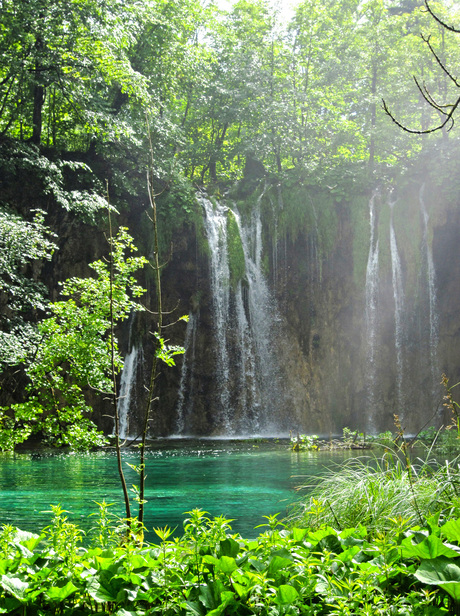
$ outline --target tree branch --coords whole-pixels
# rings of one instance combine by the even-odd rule
[[[425,0],[425,6],[430,15],[434,18],[433,19],[443,27],[448,30],[455,33],[460,33],[460,29],[457,29],[451,26],[450,26],[440,19],[433,11],[429,5],[428,0]]]
[[[421,35],[422,39],[428,46],[432,54],[443,71],[456,86],[456,87],[460,87],[460,83],[453,76],[448,70],[435,51],[432,46],[430,42],[430,36],[426,37],[422,34]]]

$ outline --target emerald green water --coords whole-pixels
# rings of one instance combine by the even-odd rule
[[[148,530],[165,525],[178,528],[176,535],[181,533],[185,512],[197,507],[207,510],[212,516],[223,515],[236,520],[231,524],[234,530],[249,538],[256,536],[260,532],[253,527],[264,522],[263,516],[279,512],[284,517],[288,506],[299,497],[293,488],[307,481],[306,476],[322,474],[327,466],[351,456],[349,452],[295,452],[290,451],[288,443],[263,443],[215,441],[164,441],[147,452],[146,509],[145,524]],[[94,518],[87,517],[98,509],[94,501],[114,503],[113,511],[122,516],[124,512],[115,455],[113,450],[86,454],[66,454],[39,452],[0,456],[0,524],[10,524],[34,532],[48,525],[50,504],[59,504],[69,512],[68,518],[85,530],[94,525]],[[128,486],[137,483],[137,474],[125,464],[125,470]],[[137,452],[125,451],[123,455],[124,462],[137,464]]]

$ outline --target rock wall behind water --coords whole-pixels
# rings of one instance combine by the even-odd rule
[[[160,399],[152,423],[152,434],[212,435],[279,434],[290,430],[324,434],[340,433],[344,425],[374,433],[393,428],[393,417],[396,413],[409,433],[418,431],[426,422],[445,423],[439,384],[443,371],[454,383],[460,379],[459,335],[460,261],[456,247],[460,223],[458,208],[460,197],[455,187],[426,172],[415,171],[391,185],[383,185],[350,197],[332,198],[328,215],[320,211],[322,197],[305,189],[304,227],[295,232],[282,225],[280,203],[272,190],[260,185],[258,195],[262,224],[259,236],[264,245],[258,258],[271,303],[270,312],[259,306],[250,306],[252,292],[249,271],[235,284],[228,271],[216,271],[209,250],[210,239],[203,225],[198,241],[190,227],[176,244],[173,260],[165,272],[164,281],[170,306],[181,301],[181,311],[192,315],[188,326],[174,332],[174,342],[186,339],[187,353],[175,369],[163,369]],[[249,234],[250,214],[243,215],[233,201],[214,203],[214,211],[234,208],[246,229],[240,235]],[[215,284],[220,275],[221,293],[225,296],[226,308],[216,306]],[[254,338],[254,328],[264,324],[265,349]],[[290,190],[283,191],[281,208],[289,209]],[[220,231],[221,246],[213,249],[222,252],[225,239]],[[269,380],[256,372],[267,368]],[[254,212],[256,197],[247,211]],[[219,309],[223,320],[217,324]],[[324,221],[331,223],[325,231]]]

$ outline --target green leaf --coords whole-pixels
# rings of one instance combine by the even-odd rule
[[[230,574],[237,569],[237,565],[235,559],[231,557],[225,556],[223,556],[219,559],[217,567],[224,573],[228,575],[232,575]]]
[[[293,564],[291,560],[277,555],[275,555],[270,561],[268,569],[268,575],[272,577],[281,570],[291,566]]]
[[[26,600],[26,593],[30,585],[17,577],[11,577],[6,575],[2,575],[0,582],[2,587],[14,597],[22,601]]]
[[[277,590],[276,603],[280,605],[286,605],[294,603],[298,599],[299,595],[297,591],[293,586],[281,584]]]
[[[354,546],[347,549],[336,557],[337,560],[343,562],[349,562],[353,561],[355,556],[361,551],[361,547],[357,545]]]
[[[459,556],[459,552],[448,547],[437,537],[433,535],[430,535],[418,544],[413,544],[411,537],[405,538],[401,544],[401,553],[403,558],[408,558],[433,559],[442,556],[454,558]]]
[[[460,602],[460,567],[449,559],[444,557],[439,558],[425,561],[422,562],[420,567],[414,574],[418,580],[425,584],[438,586],[443,589],[456,601]]]
[[[292,529],[292,537],[295,542],[302,542],[308,533],[308,529],[296,528],[296,527]]]
[[[234,597],[232,591],[223,591],[220,596],[221,604],[215,609],[208,612],[206,616],[220,616],[225,610],[230,603],[234,602]]]
[[[57,586],[53,586],[48,589],[45,594],[51,601],[55,601],[59,602],[64,600],[72,594],[79,589],[69,580],[65,585],[61,587]]]
[[[235,558],[238,554],[240,550],[240,546],[238,542],[231,538],[227,538],[220,542],[220,556],[227,556]]]
[[[460,519],[456,519],[454,520],[450,520],[446,523],[440,528],[442,534],[447,540],[451,541],[455,541],[460,542]]]
[[[203,616],[207,613],[202,603],[194,601],[188,601],[186,602],[187,608],[187,612],[192,614],[195,616]]]

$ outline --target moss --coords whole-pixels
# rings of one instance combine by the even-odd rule
[[[244,252],[239,229],[234,213],[229,208],[227,215],[227,242],[230,277],[230,284],[232,288],[235,288],[239,281],[243,279],[246,273]]]

